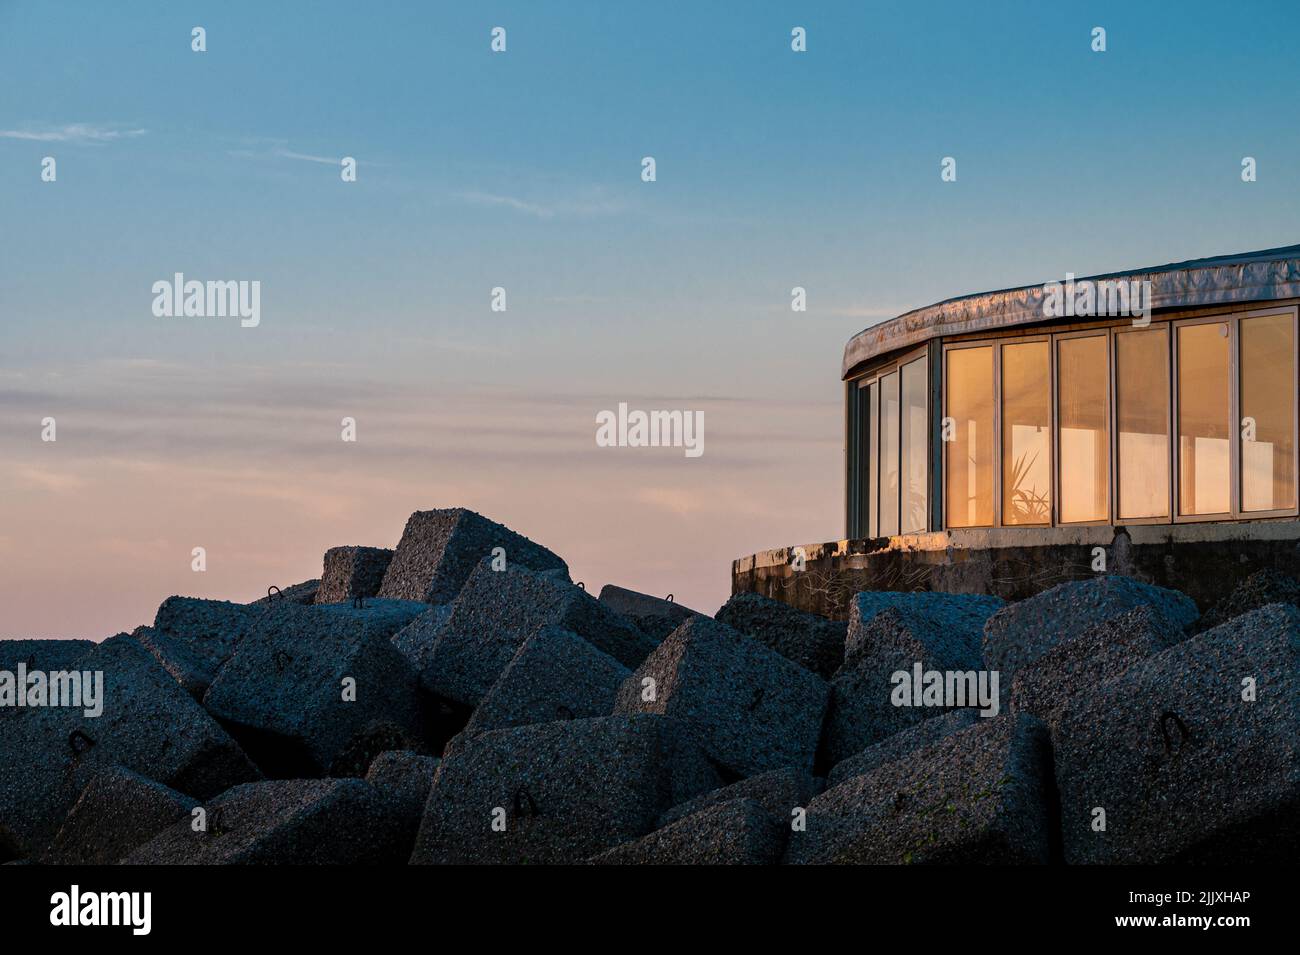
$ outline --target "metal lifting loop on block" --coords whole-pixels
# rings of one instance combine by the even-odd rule
[[[1174,711],[1165,711],[1160,718],[1160,728],[1165,749],[1167,753],[1172,753],[1174,748],[1172,739],[1167,725],[1171,720],[1176,723],[1180,733],[1179,750],[1190,739],[1190,732],[1184,721]]]
[[[535,801],[525,787],[518,787],[513,796],[513,807],[516,818],[531,817],[536,817],[540,815]]]
[[[585,586],[584,582],[580,581],[575,585],[579,588],[585,591]]]
[[[281,600],[285,600],[283,594],[278,586],[273,585],[267,588],[267,602],[270,603],[277,597]],[[272,593],[274,591],[274,596]]]
[[[667,602],[674,603],[674,593],[669,593],[666,598]]]
[[[72,750],[75,755],[79,755],[83,754],[93,747],[97,742],[81,730],[74,730],[69,734],[68,741]]]

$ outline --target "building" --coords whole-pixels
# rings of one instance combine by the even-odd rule
[[[1300,302],[1300,245],[964,296],[904,314],[856,334],[845,347],[845,539],[768,551],[735,561],[732,590],[755,590],[819,612],[841,614],[845,595],[863,589],[932,589],[1022,597],[1062,581],[1104,572],[1126,573],[1183,590],[1202,603],[1214,601],[1245,574],[1266,565],[1294,569],[1300,524],[1297,520],[1297,306]]]

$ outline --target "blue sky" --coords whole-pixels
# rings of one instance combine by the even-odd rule
[[[577,578],[669,592],[710,612],[726,597],[728,561],[760,548],[835,538],[842,530],[840,351],[852,333],[885,317],[956,294],[1296,242],[1300,170],[1297,126],[1285,117],[1297,84],[1291,48],[1300,13],[1293,5],[694,3],[0,3],[0,565],[0,602],[14,610],[0,635],[102,635],[145,621],[172,591],[245,600],[266,586],[315,575],[325,545],[393,543],[410,509],[465,504],[513,525],[568,557]],[[594,413],[618,404],[706,410],[705,457],[594,448]],[[263,324],[154,318],[149,287],[179,270],[194,278],[261,280]],[[194,543],[219,556],[202,578],[188,570]],[[361,441],[339,447],[338,419],[358,415]],[[40,417],[60,418],[58,448],[38,443]],[[793,285],[808,288],[809,312],[789,312]],[[337,159],[357,157],[358,182],[340,181]],[[508,312],[488,311],[491,287],[507,288]],[[1241,157],[1258,159],[1259,181],[1240,182]],[[489,51],[491,27],[507,28],[507,53]],[[790,51],[791,27],[807,28],[808,53]],[[958,182],[940,182],[941,157],[957,158]],[[40,182],[40,160],[57,157],[58,182]],[[640,182],[644,155],[656,157],[658,182]],[[1093,26],[1107,29],[1107,53],[1089,50]],[[190,51],[193,26],[207,29],[207,53]]]

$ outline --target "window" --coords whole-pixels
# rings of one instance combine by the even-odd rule
[[[848,494],[849,524],[854,534],[883,537],[926,532],[934,506],[942,505],[944,528],[965,528],[1272,518],[1300,513],[1300,309],[1274,303],[1257,310],[1152,323],[1145,327],[1106,321],[1057,332],[1009,333],[942,343],[942,369],[920,348],[894,362],[887,358],[857,384],[848,412],[850,439],[858,448],[848,459],[856,494]]]
[[[1058,378],[1059,464],[1058,481],[1061,523],[1103,521],[1109,519],[1109,415],[1109,372],[1107,336],[1103,334],[1057,339]]]
[[[1230,326],[1225,320],[1178,326],[1177,334],[1179,514],[1183,516],[1221,514],[1230,512],[1230,442],[1232,415],[1231,409]]]
[[[950,527],[991,526],[994,519],[994,366],[992,346],[949,349],[946,354],[945,407],[948,420],[944,426],[952,430],[944,435],[946,525]]]
[[[903,491],[900,521],[902,533],[918,533],[928,529],[928,449],[929,439],[928,416],[928,360],[923,357],[903,366],[901,373],[901,474]]]
[[[1239,327],[1241,430],[1241,511],[1246,512],[1285,510],[1295,507],[1295,407],[1296,395],[1294,322],[1290,313],[1241,319]]]
[[[1116,369],[1117,467],[1117,510],[1119,521],[1169,517],[1169,397],[1168,334],[1164,327],[1135,331],[1126,331],[1115,334]]]
[[[866,463],[868,470],[868,482],[869,495],[867,504],[868,524],[868,537],[876,537],[879,533],[879,473],[878,466],[880,441],[879,403],[880,389],[879,382],[873,382],[868,386],[869,406],[869,423],[868,444],[869,450]]]
[[[1003,345],[1001,358],[1002,412],[1002,524],[1007,525],[1042,525],[1051,522],[1051,427],[1050,350],[1047,340]]]
[[[879,532],[881,536],[891,536],[899,534],[899,442],[900,438],[899,373],[894,372],[880,379],[881,398],[880,425],[882,430],[880,445]]]

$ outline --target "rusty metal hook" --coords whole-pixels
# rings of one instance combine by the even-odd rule
[[[526,788],[520,786],[513,795],[513,807],[516,818],[530,817],[537,818],[540,814],[536,802]],[[525,812],[525,801],[528,806]]]
[[[1165,749],[1167,753],[1173,753],[1173,742],[1168,729],[1168,724],[1170,720],[1175,722],[1180,732],[1179,749],[1190,739],[1190,732],[1184,721],[1174,711],[1165,711],[1160,718],[1160,728]]]

